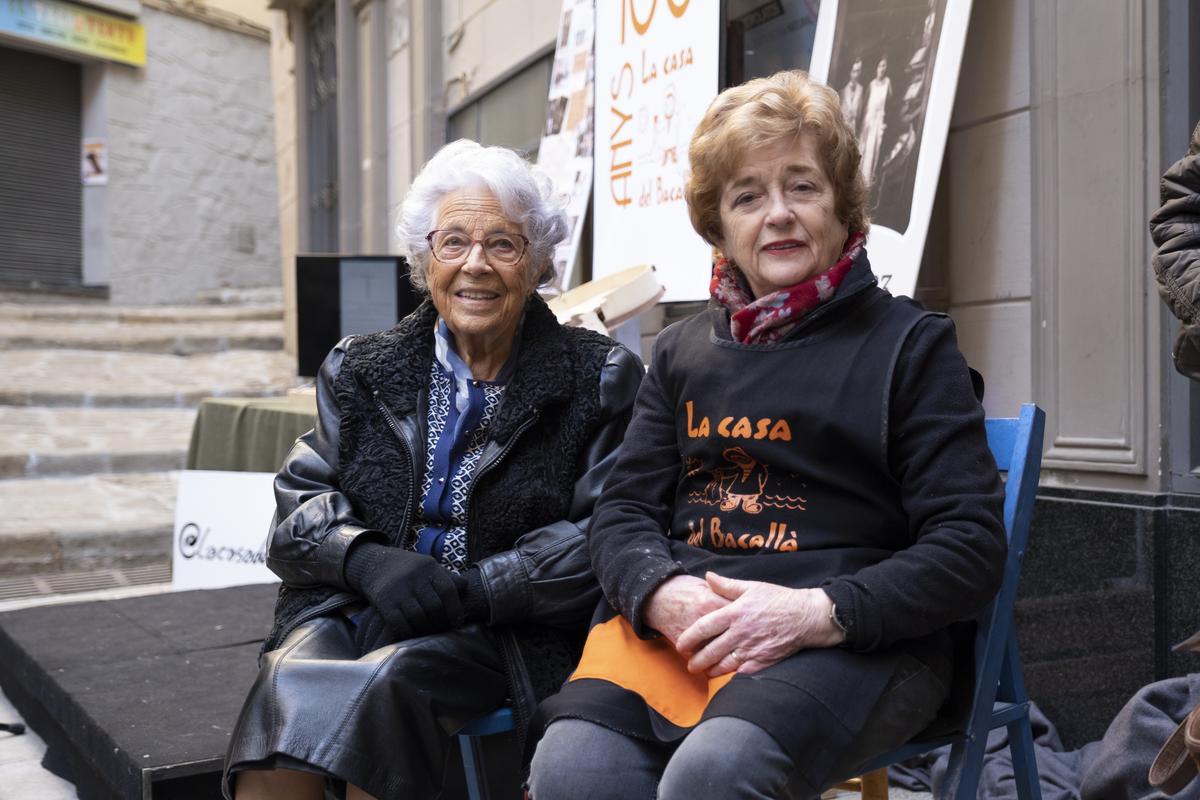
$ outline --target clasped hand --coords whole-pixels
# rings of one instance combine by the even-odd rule
[[[829,619],[831,601],[821,589],[793,589],[763,582],[732,579],[708,572],[704,580],[690,576],[676,576],[663,583],[650,598],[646,613],[646,622],[668,638],[679,652],[687,658],[689,671],[716,676],[732,672],[751,674],[779,662],[802,649],[833,646],[843,641],[844,635]]]
[[[367,599],[371,606],[361,616],[356,638],[364,651],[389,643],[452,629],[462,623],[464,615],[460,594],[464,579],[446,569],[431,556],[372,543],[364,543],[355,546],[347,560],[347,576],[349,583]]]

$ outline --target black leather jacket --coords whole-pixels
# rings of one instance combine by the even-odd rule
[[[629,350],[593,333],[559,326],[540,298],[528,304],[516,368],[492,427],[469,494],[468,552],[479,573],[490,607],[490,620],[504,651],[518,722],[522,723],[536,701],[557,689],[571,668],[600,593],[591,570],[585,535],[594,504],[615,459],[644,369]],[[408,546],[425,460],[427,394],[435,310],[428,302],[391,331],[342,340],[325,360],[317,380],[318,424],[296,442],[275,482],[277,513],[266,563],[284,581],[268,648],[277,646],[296,624],[360,600],[347,584],[343,572],[346,552],[361,535],[396,546]]]

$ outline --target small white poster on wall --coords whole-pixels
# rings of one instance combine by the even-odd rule
[[[102,139],[83,139],[82,143],[81,164],[81,179],[83,185],[106,185],[108,181],[107,152],[106,142]]]
[[[682,194],[688,171],[687,149],[692,134],[718,89],[720,45],[720,3],[708,0],[610,0],[596,4],[595,62],[596,111],[595,136],[593,277],[600,278],[638,265],[653,264],[665,289],[664,302],[707,299],[711,265],[711,247],[692,229]]]
[[[971,10],[971,0],[900,0],[883,4],[876,0],[821,0],[810,70],[812,76],[839,92],[844,117],[857,134],[863,154],[862,169],[871,186],[867,207],[872,219],[867,246],[873,268],[882,286],[896,296],[914,294],[940,173]]]
[[[273,489],[274,473],[186,470],[180,473],[176,507],[172,560],[173,590],[206,589],[248,584],[273,582],[280,579],[266,568],[266,551],[270,525],[275,508]]]

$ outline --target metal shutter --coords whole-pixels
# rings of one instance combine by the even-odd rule
[[[79,64],[0,46],[0,283],[11,285],[78,286],[81,282],[81,72]]]

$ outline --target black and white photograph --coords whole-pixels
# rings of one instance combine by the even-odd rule
[[[565,111],[568,103],[568,98],[564,96],[552,98],[548,101],[546,126],[544,134],[548,136],[557,134],[561,131],[563,123]]]
[[[843,115],[857,134],[863,155],[862,171],[871,186],[868,207],[874,223],[904,234],[910,224],[914,183],[942,23],[945,15],[946,0],[843,0],[839,3],[828,82],[841,96]]]

